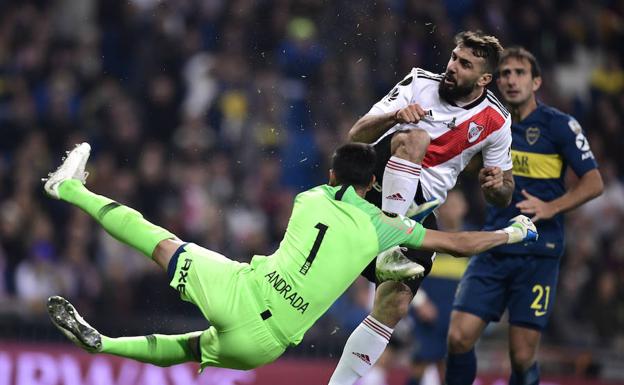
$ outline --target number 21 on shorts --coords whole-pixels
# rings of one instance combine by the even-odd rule
[[[547,312],[549,303],[550,291],[550,286],[545,286],[537,284],[532,287],[532,292],[536,294],[535,298],[532,303],[530,307],[533,310],[535,310],[535,316],[539,317],[545,315]]]

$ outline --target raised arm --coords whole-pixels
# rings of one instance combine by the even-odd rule
[[[416,69],[413,69],[405,78],[395,85],[390,92],[375,104],[368,113],[359,119],[348,132],[348,137],[349,141],[356,142],[373,143],[391,128],[397,124],[401,124],[410,123],[415,124],[419,122],[421,118],[425,116],[425,111],[417,104],[413,103],[414,88],[417,80]]]
[[[365,115],[358,120],[348,132],[348,140],[354,142],[373,143],[378,139],[387,131],[397,123],[394,117],[395,113],[393,111],[379,115],[371,115],[369,114]]]
[[[349,131],[348,136],[349,141],[355,142],[372,143],[377,140],[392,127],[397,124],[404,124],[408,123],[415,124],[427,115],[423,108],[417,104],[410,104],[403,108],[377,115],[373,114],[367,114],[358,120]]]

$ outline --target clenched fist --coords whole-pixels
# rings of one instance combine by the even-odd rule
[[[483,190],[496,190],[500,189],[503,185],[503,171],[498,167],[485,167],[480,170],[479,175],[479,181]]]
[[[396,111],[394,115],[394,120],[395,118],[396,123],[417,123],[428,114],[419,104],[411,104]]]

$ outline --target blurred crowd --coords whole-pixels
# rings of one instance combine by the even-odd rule
[[[147,218],[185,239],[245,262],[255,253],[272,253],[284,232],[295,193],[325,181],[330,153],[345,140],[347,129],[414,66],[442,73],[453,46],[453,35],[463,29],[479,29],[497,35],[504,45],[522,45],[535,53],[544,68],[541,100],[575,116],[584,127],[606,183],[604,195],[568,216],[568,248],[563,260],[554,316],[546,340],[558,344],[624,350],[624,153],[621,149],[624,123],[624,0],[583,1],[543,0],[447,0],[443,2],[407,0],[348,1],[300,0],[175,0],[64,0],[50,1],[0,0],[0,330],[18,330],[19,326],[1,326],[44,317],[44,299],[53,293],[68,296],[97,324],[119,324],[115,332],[128,332],[130,320],[149,328],[147,320],[193,313],[187,308],[180,308],[175,295],[156,266],[104,233],[89,217],[63,203],[44,197],[41,181],[73,144],[89,140],[93,148],[89,169],[88,188],[139,210]],[[333,320],[322,322],[310,335],[334,334],[330,325],[343,324],[347,335],[366,312],[359,284],[343,299],[346,312],[332,312]],[[478,227],[483,221],[483,204],[472,168],[460,180],[459,186],[470,203],[467,221]]]

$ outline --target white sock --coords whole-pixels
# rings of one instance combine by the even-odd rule
[[[387,212],[405,215],[411,203],[414,199],[417,189],[419,181],[421,169],[421,165],[409,161],[395,156],[392,156],[387,163],[384,171],[382,187],[382,210]]]
[[[329,382],[329,385],[351,385],[364,375],[377,361],[385,349],[393,332],[393,329],[381,323],[369,315],[352,333],[346,343],[340,360]]]

